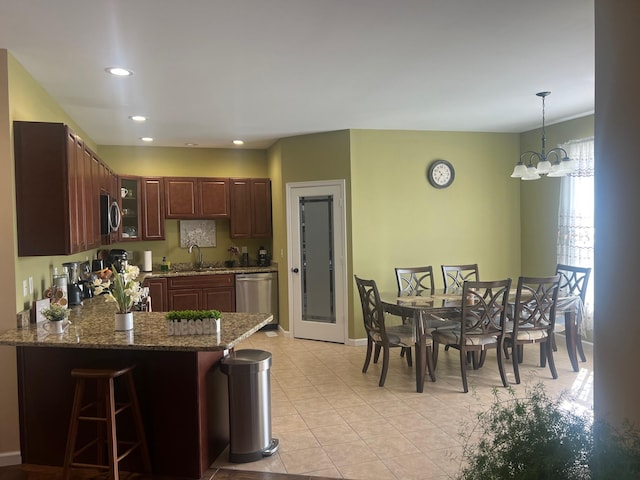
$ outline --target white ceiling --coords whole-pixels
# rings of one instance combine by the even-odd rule
[[[553,92],[546,100],[547,124],[592,113],[594,108],[594,0],[52,0],[0,0],[0,48],[6,48],[82,128],[100,145],[141,145],[141,136],[153,136],[155,146],[182,146],[191,142],[203,147],[232,147],[231,140],[242,137],[247,148],[265,148],[281,137],[343,129],[378,129],[522,132],[541,126],[541,103],[534,93],[545,90]],[[136,73],[127,79],[108,76],[103,69],[117,65],[132,69]],[[127,117],[138,113],[150,117],[146,124],[135,124]]]

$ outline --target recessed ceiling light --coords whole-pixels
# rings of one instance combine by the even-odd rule
[[[151,137],[142,137],[139,139],[145,142],[152,142],[153,140],[153,138]]]
[[[143,122],[147,120],[147,118],[146,116],[138,115],[134,115],[127,117],[130,119],[137,122]]]
[[[120,67],[109,67],[104,70],[108,73],[117,76],[129,76],[133,75],[133,71]]]
[[[194,147],[194,146],[198,146],[198,144],[196,143],[185,143],[185,146]]]
[[[236,145],[243,145],[244,143],[244,141],[242,140],[236,139],[238,140],[233,140],[233,144]]]

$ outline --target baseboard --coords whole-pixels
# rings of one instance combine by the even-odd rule
[[[345,345],[350,346],[367,346],[367,338],[349,339],[346,340]],[[281,325],[277,325],[278,333],[286,338],[292,338],[291,330],[284,330]]]
[[[20,451],[16,451],[14,452],[6,452],[0,453],[0,466],[4,466],[17,465],[22,464],[22,461]]]
[[[291,331],[289,330],[284,330],[281,325],[278,325],[278,332],[286,338],[291,338]]]

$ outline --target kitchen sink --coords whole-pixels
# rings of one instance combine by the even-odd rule
[[[221,270],[227,270],[229,269],[225,267],[211,266],[209,267],[202,267],[194,269],[193,271],[198,272],[218,271]]]

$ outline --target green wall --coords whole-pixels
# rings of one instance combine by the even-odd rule
[[[389,131],[353,130],[351,136],[353,273],[361,277],[375,279],[381,290],[396,290],[394,267],[432,265],[436,273],[436,287],[442,287],[440,265],[444,263],[478,263],[482,279],[516,278],[520,271],[520,190],[518,182],[510,182],[508,177],[519,150],[519,135],[513,134],[405,131]],[[427,181],[426,172],[430,163],[437,159],[446,159],[455,166],[455,182],[448,189],[434,189]],[[357,292],[353,292],[351,304],[357,306],[353,328],[357,339],[365,336]]]
[[[522,181],[518,179],[508,179],[512,182],[521,184],[522,265],[522,275],[546,275],[553,274],[557,260],[556,251],[557,229],[557,220],[559,205],[561,178],[550,178],[546,177],[535,181]],[[565,142],[572,140],[590,137],[594,135],[594,115],[587,116],[546,127],[547,150]],[[536,129],[520,135],[521,152],[532,150],[540,153],[541,147],[541,129]],[[517,159],[512,162],[511,172]]]
[[[97,147],[90,137],[58,106],[48,94],[14,58],[8,54],[9,116],[10,123],[9,132],[10,138],[13,139],[13,133],[12,122],[17,120],[30,121],[60,122],[69,125],[73,131],[82,137],[93,150],[97,152]],[[86,256],[93,257],[93,251],[70,256],[44,257],[17,257],[17,248],[15,254],[16,300],[19,310],[29,307],[34,299],[42,298],[43,290],[50,286],[51,278],[54,267],[60,267],[62,262],[84,260]],[[22,287],[22,281],[33,276],[34,286],[34,295],[23,296]],[[11,140],[11,154],[10,163],[3,167],[3,171],[14,178],[13,158],[13,144]],[[14,214],[13,226],[14,234],[14,245],[17,245],[16,223]],[[15,184],[13,188],[12,209],[15,213]],[[43,205],[43,215],[46,214],[46,205]]]
[[[298,136],[281,139],[269,149],[269,161],[272,178],[277,179],[272,186],[273,196],[274,260],[279,261],[279,282],[280,302],[279,309],[280,323],[285,330],[290,330],[289,317],[288,280],[286,214],[286,183],[298,182],[345,179],[346,183],[347,225],[347,250],[350,258],[350,214],[349,210],[350,198],[350,135],[348,130]],[[350,326],[349,334],[351,339],[353,332]]]
[[[98,154],[116,173],[144,176],[183,176],[220,177],[255,177],[264,178],[268,176],[267,161],[267,155],[265,150],[242,149],[217,149],[190,147],[180,148],[176,147],[122,146],[111,146],[99,145]]]

